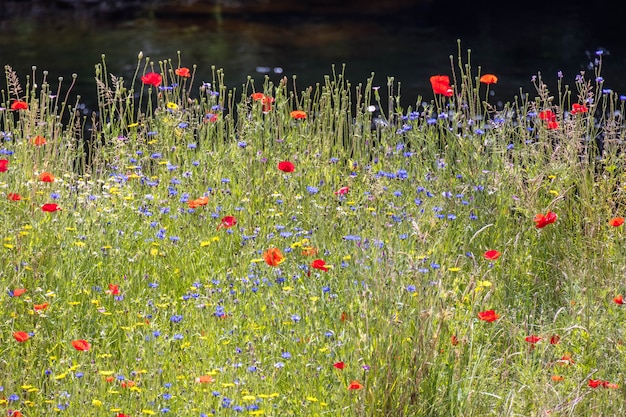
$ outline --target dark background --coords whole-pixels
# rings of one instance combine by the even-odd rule
[[[77,91],[89,109],[95,100],[94,66],[105,53],[109,72],[130,79],[134,71],[139,50],[153,60],[176,59],[176,52],[181,51],[183,66],[198,65],[197,81],[211,81],[211,65],[224,69],[226,86],[240,88],[249,74],[260,84],[266,75],[276,81],[283,76],[297,75],[299,89],[321,81],[333,66],[346,65],[346,76],[353,84],[364,82],[374,71],[376,84],[384,86],[389,75],[400,82],[404,106],[415,105],[419,95],[427,100],[433,97],[428,78],[435,74],[451,74],[450,55],[457,57],[457,39],[461,41],[463,59],[467,60],[467,49],[471,49],[471,65],[474,71],[496,74],[501,81],[493,88],[493,102],[508,102],[521,92],[535,94],[530,78],[540,72],[551,90],[556,90],[557,71],[563,71],[563,83],[573,85],[575,77],[582,69],[591,79],[595,78],[588,67],[597,49],[604,49],[602,75],[606,81],[604,87],[626,95],[626,45],[621,34],[625,15],[618,9],[610,8],[607,1],[500,2],[421,0],[342,0],[289,0],[138,0],[120,1],[110,0],[18,1],[0,0],[0,63],[11,65],[24,78],[35,64],[39,70],[48,70],[52,79],[78,73]]]

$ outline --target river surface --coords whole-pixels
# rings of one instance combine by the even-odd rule
[[[457,39],[461,41],[464,59],[471,48],[471,65],[475,72],[480,65],[482,73],[495,73],[499,78],[498,84],[492,87],[494,102],[511,100],[521,91],[535,95],[530,78],[540,72],[551,90],[556,90],[557,71],[562,71],[564,83],[573,85],[575,77],[581,70],[588,70],[587,66],[597,49],[604,49],[603,62],[604,87],[626,95],[626,44],[620,40],[611,26],[617,19],[591,19],[586,10],[577,6],[566,6],[544,12],[520,11],[513,16],[505,11],[471,13],[470,9],[455,11],[441,7],[429,10],[416,9],[395,15],[363,16],[290,13],[259,16],[242,15],[189,17],[152,15],[128,19],[105,20],[96,18],[67,19],[54,17],[49,19],[15,18],[0,23],[0,64],[12,66],[24,81],[34,64],[40,70],[48,70],[51,78],[78,76],[75,92],[81,95],[89,110],[95,103],[94,67],[105,53],[109,72],[130,80],[135,69],[139,51],[153,60],[177,59],[177,50],[181,52],[183,66],[197,65],[197,81],[211,81],[211,65],[224,69],[226,86],[240,90],[247,76],[253,76],[259,86],[266,75],[276,82],[284,76],[297,75],[299,89],[322,81],[334,64],[339,70],[344,63],[346,78],[354,84],[364,82],[374,72],[375,85],[385,86],[389,75],[401,83],[402,105],[414,106],[419,95],[428,101],[433,97],[428,78],[436,74],[451,74],[450,55],[457,56]]]

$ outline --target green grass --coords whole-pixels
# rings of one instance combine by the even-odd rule
[[[400,108],[399,87],[392,78],[378,91],[373,77],[355,85],[337,67],[314,87],[301,89],[296,78],[227,88],[224,74],[216,67],[210,87],[193,79],[175,74],[183,59],[154,62],[140,54],[133,80],[111,77],[104,60],[96,65],[98,112],[83,116],[66,80],[50,81],[41,73],[18,74],[6,66],[6,89],[0,91],[1,158],[9,162],[0,176],[1,259],[0,332],[0,408],[9,415],[137,416],[143,415],[388,416],[612,416],[624,415],[624,308],[612,299],[624,292],[624,226],[612,227],[608,220],[624,215],[623,127],[624,98],[602,88],[600,54],[594,73],[571,80],[558,79],[553,92],[537,77],[535,93],[516,97],[500,108],[488,102],[488,88],[459,53],[449,70],[455,94],[416,100],[416,107]],[[274,246],[286,257],[278,266],[269,266],[262,255]],[[549,211],[558,214],[555,222],[538,229],[532,219]],[[140,77],[153,70],[163,76],[159,87],[143,84]],[[479,319],[478,312],[494,309],[499,318],[491,323]],[[72,340],[88,340],[90,350],[75,350]],[[281,160],[295,163],[293,173],[276,168]],[[310,267],[316,258],[332,266],[326,271]],[[255,92],[272,98],[271,108],[251,95]],[[483,258],[488,249],[502,252],[496,261]],[[225,215],[237,218],[233,227],[220,226]],[[17,99],[25,101],[28,109],[10,110]],[[51,172],[55,182],[40,182],[40,173]],[[381,108],[381,118],[374,123],[371,104]],[[13,332],[29,332],[27,341],[17,342]],[[190,208],[190,201],[206,197],[206,204]],[[43,212],[46,203],[58,204],[59,211]],[[293,109],[306,112],[306,119],[292,118]],[[585,105],[586,112],[571,112],[574,103]],[[616,385],[590,387],[590,379]],[[542,120],[547,109],[553,112],[554,120]],[[542,339],[533,344],[524,339],[533,335]]]

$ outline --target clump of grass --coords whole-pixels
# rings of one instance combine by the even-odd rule
[[[86,116],[62,79],[53,87],[36,69],[24,79],[5,66],[7,88],[0,93],[2,241],[0,336],[3,345],[0,407],[9,415],[41,415],[66,411],[102,415],[319,415],[390,416],[407,415],[620,415],[624,357],[621,302],[624,249],[621,221],[624,208],[622,161],[624,98],[602,87],[600,53],[593,78],[558,79],[555,94],[538,74],[533,95],[524,92],[500,109],[488,102],[488,89],[460,49],[451,69],[450,91],[406,109],[399,106],[400,86],[388,78],[384,95],[374,77],[353,85],[337,67],[316,86],[301,88],[296,77],[257,85],[251,77],[239,88],[227,87],[225,74],[215,66],[211,83],[194,84],[194,71],[180,58],[155,62],[139,53],[134,78],[126,80],[107,67],[105,57],[97,64],[94,86],[99,110]],[[535,219],[550,212],[558,216],[545,224]],[[86,340],[90,348],[79,351],[71,342]]]

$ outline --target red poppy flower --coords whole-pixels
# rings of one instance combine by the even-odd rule
[[[284,262],[285,258],[281,251],[277,248],[273,247],[268,249],[263,253],[263,257],[266,263],[271,266],[277,266]]]
[[[530,335],[532,336],[527,336],[525,339],[525,341],[529,343],[534,344],[542,340],[542,338],[535,335]]]
[[[552,335],[550,338],[550,343],[551,345],[555,345],[560,343],[560,336],[558,335]]]
[[[548,121],[555,121],[556,119],[556,115],[552,110],[548,109],[546,110],[544,110],[539,113],[539,117],[541,120]]]
[[[346,195],[349,191],[349,187],[345,186],[347,187],[342,187],[333,193],[336,195]]]
[[[202,375],[204,376],[197,377],[195,378],[195,382],[198,383],[211,383],[215,381],[215,379],[210,375]]]
[[[588,383],[588,386],[592,388],[596,388],[602,385],[603,383],[603,381],[598,379],[599,380],[590,379]]]
[[[206,121],[213,123],[217,122],[219,118],[219,115],[217,114],[207,114],[205,117],[205,122],[208,122]]]
[[[80,351],[86,351],[90,350],[91,346],[90,343],[83,339],[79,339],[81,340],[75,340],[71,342],[73,347],[77,350]]]
[[[9,409],[9,417],[23,417],[23,415],[20,411],[16,410],[10,411]]]
[[[584,105],[583,105],[576,103],[572,105],[572,107],[571,114],[584,113],[588,112],[588,108]]]
[[[363,386],[360,382],[356,381],[351,381],[348,387],[348,390],[359,390],[363,388]]]
[[[496,250],[488,250],[483,255],[485,259],[492,260],[497,260],[500,256],[501,254],[502,253]]]
[[[340,321],[345,321],[349,320],[349,316],[348,315],[345,311],[341,313],[340,317]]]
[[[559,125],[558,122],[554,121],[548,121],[546,125],[547,129],[552,130],[558,129]]]
[[[558,217],[554,212],[548,211],[545,215],[541,214],[537,214],[534,218],[533,221],[534,221],[537,228],[542,228],[549,224],[555,223]]]
[[[295,170],[295,166],[292,162],[286,161],[281,161],[283,162],[279,162],[278,167],[279,170],[289,173],[294,171]]]
[[[209,197],[205,196],[192,200],[188,201],[187,204],[189,208],[194,208],[194,209],[198,207],[207,205],[208,203],[208,198]]]
[[[49,304],[47,303],[44,303],[40,304],[35,304],[33,307],[35,311],[42,311],[48,308]]]
[[[55,212],[62,209],[56,204],[52,203],[47,203],[43,205],[41,209],[45,212]]]
[[[344,362],[340,361],[333,364],[333,366],[337,369],[343,370],[345,366]]]
[[[432,86],[434,93],[443,95],[450,98],[453,94],[453,90],[450,84],[449,76],[441,75],[430,76],[430,82]]]
[[[28,104],[25,102],[21,100],[15,100],[11,105],[11,110],[28,110]]]
[[[329,270],[328,266],[326,266],[325,261],[321,259],[317,259],[312,262],[311,267],[315,269],[319,269],[325,272]]]
[[[546,122],[546,127],[550,130],[556,129],[560,126],[556,120],[556,115],[552,110],[548,109],[544,110],[539,113],[539,118],[544,121]]]
[[[161,84],[162,80],[162,76],[160,74],[153,72],[151,72],[146,74],[141,77],[141,81],[145,84],[150,85],[157,87]]]
[[[46,182],[51,183],[55,181],[55,179],[54,175],[48,172],[42,172],[39,176],[39,180],[43,182]]]
[[[8,169],[9,161],[5,159],[0,159],[0,172],[6,172]]]
[[[492,74],[485,74],[481,76],[479,80],[481,83],[488,84],[496,84],[498,81],[498,77]]]
[[[613,298],[613,300],[616,304],[621,305],[624,303],[623,297],[621,294]]]
[[[609,222],[610,225],[614,227],[618,227],[624,224],[624,218],[620,217],[614,217],[616,218],[612,218]]]
[[[217,229],[224,228],[229,228],[235,225],[236,225],[237,221],[235,217],[231,216],[226,216],[221,219],[221,223],[218,225]]]
[[[27,290],[23,288],[17,288],[12,291],[11,291],[10,295],[13,297],[18,297],[24,294]]]
[[[21,195],[16,193],[9,193],[8,195],[8,199],[12,201],[20,201],[21,199]]]
[[[13,332],[13,337],[14,337],[16,341],[21,343],[27,341],[30,337],[28,333],[27,332],[19,331],[15,331],[17,332]]]
[[[272,97],[268,96],[264,96],[262,100],[261,99],[263,106],[263,112],[265,113],[269,113],[272,109],[272,103],[276,102],[274,101],[276,100]]]
[[[456,335],[452,335],[451,338],[451,343],[453,346],[457,346],[459,343],[458,337]]]
[[[37,146],[41,146],[46,144],[47,142],[45,138],[45,137],[37,135],[32,141],[33,145]]]
[[[496,320],[500,317],[494,310],[485,310],[487,311],[479,312],[478,315],[479,319],[488,322],[492,322]]]
[[[257,93],[252,93],[250,97],[255,101],[259,101],[263,99],[265,96],[264,94],[260,92],[255,92]]]
[[[123,413],[119,413],[115,416],[118,417],[130,417],[130,416]]]
[[[290,117],[294,119],[306,119],[307,117],[307,115],[305,111],[299,110],[295,110],[290,113]]]
[[[182,77],[186,77],[187,78],[191,76],[191,74],[189,68],[184,67],[180,67],[175,70],[175,74]]]
[[[112,295],[119,295],[120,293],[119,285],[117,284],[109,284],[109,289],[107,292]]]

